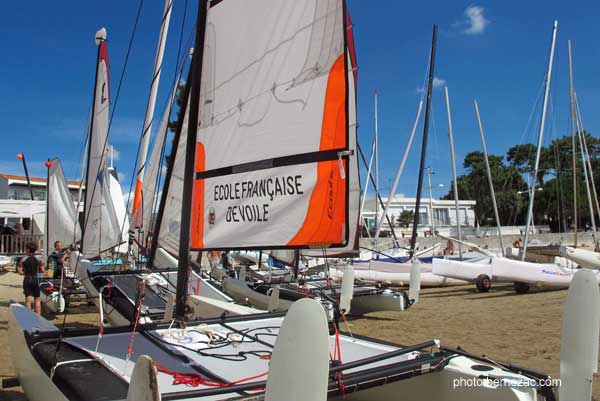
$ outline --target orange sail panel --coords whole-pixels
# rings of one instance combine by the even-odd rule
[[[209,9],[200,93],[199,127],[197,137],[196,172],[190,228],[192,249],[273,248],[345,245],[347,241],[349,181],[346,174],[349,159],[348,86],[345,31],[346,23],[344,2],[340,0],[275,0],[256,2],[231,0],[217,3]],[[231,26],[240,27],[237,35],[231,35]]]

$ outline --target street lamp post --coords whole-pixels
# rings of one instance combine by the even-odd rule
[[[31,200],[34,200],[34,195],[31,184],[27,166],[24,154],[20,153],[16,155],[17,159],[22,161],[23,166],[28,186],[30,193]]]

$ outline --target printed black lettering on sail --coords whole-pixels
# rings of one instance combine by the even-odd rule
[[[291,175],[287,176],[280,176],[265,178],[257,180],[249,180],[232,183],[220,184],[216,184],[213,188],[213,200],[221,205],[224,201],[228,203],[225,215],[225,222],[230,223],[242,223],[267,222],[271,203],[277,198],[282,197],[299,196],[304,194],[302,187],[302,175]]]

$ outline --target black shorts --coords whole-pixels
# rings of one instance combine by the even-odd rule
[[[39,298],[40,296],[40,289],[39,282],[37,278],[38,277],[28,277],[26,276],[23,281],[23,291],[25,296],[32,296],[35,298]]]

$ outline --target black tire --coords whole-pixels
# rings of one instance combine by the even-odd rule
[[[476,283],[476,287],[478,291],[483,293],[488,292],[490,291],[492,284],[491,280],[489,276],[485,274],[481,274],[477,276],[475,283]]]
[[[530,291],[530,285],[526,283],[520,282],[515,282],[514,285],[515,292],[519,294],[524,294]]]

